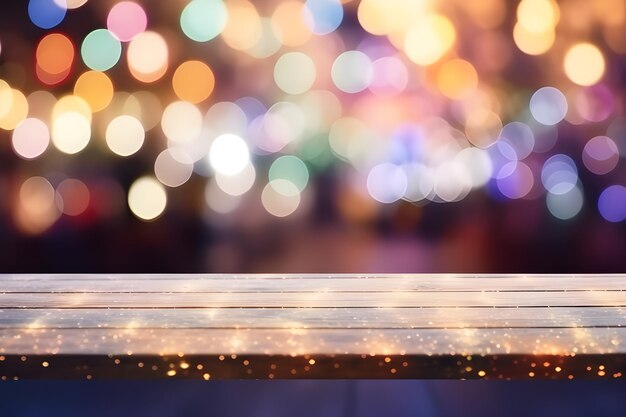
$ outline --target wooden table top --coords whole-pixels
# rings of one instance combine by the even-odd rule
[[[194,378],[200,379],[245,378],[479,378],[502,379],[554,378],[620,378],[626,369],[626,275],[462,275],[456,274],[364,275],[233,275],[145,274],[13,275],[0,275],[0,377],[5,380],[29,378],[97,379],[104,378]]]

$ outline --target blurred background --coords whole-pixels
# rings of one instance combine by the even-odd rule
[[[111,272],[613,272],[625,270],[626,236],[626,124],[623,94],[626,81],[626,3],[621,0],[485,0],[478,2],[455,0],[263,0],[202,0],[142,1],[34,0],[2,3],[0,23],[0,271]]]
[[[0,6],[0,272],[624,272],[626,268],[626,127],[624,93],[626,86],[626,3],[622,0],[258,0],[134,0],[5,0]],[[0,387],[0,416],[119,416],[292,415],[359,416],[402,415],[624,415],[623,385],[614,383],[521,384],[397,381],[186,382],[42,383],[31,381]]]

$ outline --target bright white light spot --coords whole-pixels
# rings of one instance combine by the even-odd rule
[[[245,141],[239,136],[232,134],[223,134],[215,139],[212,144],[209,153],[209,161],[213,169],[217,172],[228,176],[236,175],[243,171],[250,160],[249,150]]]
[[[53,122],[52,135],[52,141],[55,147],[62,152],[69,154],[74,154],[79,152],[85,148],[90,141],[91,133],[91,128],[90,123],[81,113],[75,112],[61,113]]]

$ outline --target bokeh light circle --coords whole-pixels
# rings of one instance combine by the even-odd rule
[[[105,73],[98,71],[87,71],[80,76],[77,80],[74,87],[74,95],[81,97],[89,104],[92,112],[98,112],[106,108],[112,101],[114,94],[114,87],[112,81]]]
[[[207,99],[212,93],[215,86],[215,76],[209,66],[203,62],[196,60],[190,60],[182,63],[175,71],[172,81],[173,88],[176,95],[182,100],[192,103],[199,103]]]
[[[533,94],[530,101],[530,110],[533,117],[540,123],[547,126],[556,125],[564,119],[568,110],[568,104],[565,95],[559,90],[553,87],[542,87]]]
[[[169,51],[168,46],[163,36],[156,32],[150,31],[145,31],[137,35],[130,41],[127,53],[128,66],[131,73],[137,80],[147,83],[155,82],[163,77],[167,71],[169,59]]]
[[[66,16],[67,6],[65,0],[29,0],[28,7],[28,14],[33,24],[43,29],[50,29],[60,24]]]
[[[141,5],[131,1],[123,1],[114,5],[109,12],[107,19],[107,27],[121,42],[127,42],[133,39],[138,34],[146,30],[147,24],[147,17],[145,12]]]
[[[121,115],[112,120],[107,127],[105,136],[107,145],[111,151],[120,156],[129,156],[139,151],[144,143],[145,133],[143,126],[139,120],[132,116],[128,115]]]
[[[49,145],[50,141],[50,133],[47,124],[36,118],[27,118],[18,124],[13,132],[12,139],[12,145],[14,150],[17,155],[25,159],[33,159],[43,154]]]
[[[581,43],[570,48],[565,55],[564,64],[565,73],[570,80],[576,84],[583,86],[588,86],[596,84],[600,80],[604,74],[606,64],[604,57],[599,49],[595,45],[588,43]]]
[[[626,220],[626,187],[619,185],[613,185],[606,188],[599,197],[598,202],[598,209],[603,218],[610,222],[617,223]]]
[[[285,217],[290,215],[296,211],[300,204],[301,200],[300,193],[297,186],[288,180],[282,179],[278,179],[269,182],[263,189],[261,197],[262,203],[267,212],[276,217]]]
[[[372,62],[368,56],[362,52],[358,51],[346,51],[338,56],[334,62],[332,68],[332,79],[337,88],[346,93],[358,93],[368,88],[373,79],[373,69]]]
[[[614,141],[610,138],[606,136],[598,136],[589,140],[584,147],[582,157],[583,163],[588,170],[593,173],[599,175],[603,175],[608,173],[615,169],[619,161],[620,157],[619,149]]]
[[[200,134],[202,130],[203,118],[201,112],[194,104],[183,101],[177,101],[168,105],[163,112],[161,120],[161,127],[168,140],[176,144],[181,144],[190,142],[196,139]]]
[[[43,232],[53,225],[58,218],[60,214],[55,203],[55,198],[56,194],[54,188],[46,178],[36,176],[27,179],[22,184],[19,190],[19,196],[16,214],[16,222],[18,227],[23,231],[30,234],[37,234]]]
[[[70,112],[62,113],[53,120],[53,124],[51,136],[54,146],[62,152],[68,154],[75,154],[83,150],[89,142],[91,137],[91,128],[90,121],[85,118],[83,114],[71,110]]]
[[[549,192],[546,197],[546,204],[551,214],[555,217],[562,220],[567,220],[576,216],[582,209],[584,202],[584,197],[582,192],[578,186],[576,186],[564,193],[556,194]]]
[[[569,156],[562,154],[557,154],[550,157],[543,165],[541,173],[541,179],[544,186],[547,191],[555,195],[567,193],[573,188],[575,187],[578,181],[578,171],[575,163]]]
[[[234,134],[227,133],[219,136],[215,139],[211,145],[209,153],[209,161],[212,168],[217,172],[224,175],[236,175],[242,172],[250,160],[249,149],[245,141],[240,137]]]
[[[534,183],[534,176],[531,169],[525,163],[518,161],[511,161],[502,167],[499,171],[496,178],[497,186],[500,192],[509,199],[519,199],[524,197],[529,194],[533,187]]]
[[[295,95],[307,92],[312,86],[316,78],[316,69],[314,61],[307,55],[301,52],[290,52],[281,56],[277,61],[274,68],[274,79],[278,87],[286,93]]]
[[[300,192],[304,191],[309,181],[309,171],[305,163],[298,157],[291,155],[284,155],[275,160],[270,167],[268,174],[269,180],[271,181],[279,179],[285,179],[290,181],[297,187]]]
[[[408,182],[405,171],[399,166],[389,163],[382,163],[372,168],[369,173],[367,179],[367,189],[372,198],[382,203],[388,204],[399,200],[406,194]]]
[[[180,149],[173,148],[162,151],[157,157],[154,164],[155,175],[160,182],[169,187],[178,187],[184,184],[190,179],[193,172],[193,160],[189,155]]]
[[[65,35],[58,33],[53,33],[47,35],[41,39],[37,46],[36,53],[36,73],[40,81],[45,84],[52,85],[57,84],[66,79],[71,70],[75,55],[74,46],[71,40]]]
[[[306,0],[305,5],[306,9],[310,15],[310,19],[307,19],[306,23],[308,24],[312,32],[318,35],[325,35],[335,31],[340,25],[344,16],[344,11],[340,0]]]
[[[141,220],[148,221],[156,220],[165,210],[167,203],[167,194],[165,189],[161,183],[154,178],[149,176],[145,176],[136,180],[130,187],[128,193],[128,205],[132,213]]]
[[[443,57],[452,47],[456,40],[456,31],[451,21],[446,16],[435,14],[431,14],[415,20],[406,34],[404,42],[404,49],[410,60],[419,65],[425,66],[433,64]]]
[[[88,34],[83,41],[81,48],[81,56],[86,66],[93,70],[100,71],[105,71],[110,69],[116,65],[120,59],[122,50],[120,42],[113,33],[106,29],[96,29]]]
[[[225,193],[234,196],[239,196],[244,194],[252,188],[256,179],[256,171],[252,163],[248,163],[244,169],[239,173],[235,175],[225,175],[218,172],[215,175],[215,181],[218,187]]]
[[[4,97],[0,96],[0,100],[6,100],[5,103],[0,102],[0,111],[4,108],[8,109],[3,113],[5,114],[0,113],[0,129],[9,130],[15,129],[17,125],[27,117],[29,108],[29,105],[27,100],[23,93],[19,90],[11,88],[8,89],[8,94],[2,94],[2,87],[0,84],[0,94],[4,95]],[[6,103],[9,106],[5,107]]]
[[[206,42],[218,36],[224,29],[228,20],[228,12],[222,0],[192,0],[186,5],[181,14],[180,19],[180,23],[183,33],[189,38],[197,42]]]
[[[60,210],[65,214],[71,216],[78,216],[85,212],[90,202],[90,193],[88,187],[81,181],[77,179],[69,178],[61,182],[56,189],[57,193],[61,200],[61,204],[58,204]]]

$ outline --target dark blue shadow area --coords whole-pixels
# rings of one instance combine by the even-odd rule
[[[232,416],[303,417],[313,416],[334,417],[439,416],[552,416],[583,417],[626,416],[626,384],[612,381],[593,381],[558,382],[543,381],[521,382],[449,381],[215,381],[207,382],[181,381],[61,382],[22,381],[0,384],[0,417],[143,417],[228,417]]]

